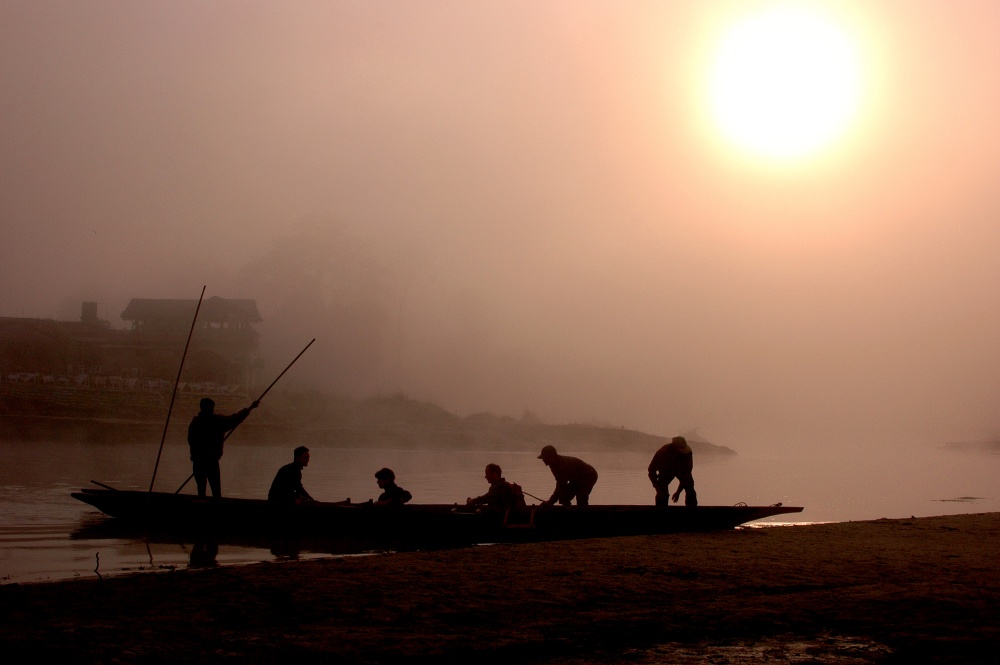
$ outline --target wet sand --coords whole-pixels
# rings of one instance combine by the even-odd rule
[[[726,532],[513,545],[181,571],[112,578],[0,587],[0,642],[4,654],[25,653],[81,662],[200,662],[477,663],[799,663],[994,663],[1000,646],[1000,514],[986,514],[741,530]]]

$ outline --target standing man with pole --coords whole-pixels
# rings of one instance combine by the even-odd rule
[[[315,338],[310,341],[278,376],[248,408],[230,416],[215,416],[214,411],[214,401],[208,398],[203,399],[201,403],[202,413],[196,416],[189,427],[188,440],[192,450],[191,458],[194,465],[194,473],[186,479],[174,494],[179,494],[192,477],[196,478],[198,485],[198,491],[200,498],[205,496],[205,480],[211,481],[212,474],[219,479],[218,461],[221,457],[223,443],[240,423],[249,415],[249,411],[258,407],[260,402],[277,382],[305,352],[315,342]],[[206,410],[206,399],[209,404],[208,413],[210,417],[205,423],[212,423],[211,418],[236,419],[224,423],[225,426],[218,435],[211,433],[221,425],[208,425],[209,433],[204,436],[210,442],[203,456],[200,443],[198,457],[202,459],[214,459],[214,464],[208,463],[204,468],[207,472],[203,479],[198,479],[199,469],[195,451],[196,444],[192,442],[192,428],[195,428],[195,422]],[[221,498],[220,480],[212,483],[213,496]],[[195,439],[201,440],[200,434],[196,434]]]
[[[251,411],[259,406],[259,400],[255,400],[250,406],[232,415],[226,416],[214,413],[215,401],[206,397],[200,401],[200,412],[193,419],[188,428],[188,442],[190,447],[193,470],[199,498],[206,498],[206,483],[211,486],[213,499],[222,499],[219,461],[223,454],[223,444],[227,434],[244,421]]]

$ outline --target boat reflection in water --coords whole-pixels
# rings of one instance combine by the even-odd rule
[[[221,523],[212,524],[203,522],[186,525],[178,523],[146,523],[126,518],[109,518],[97,522],[89,521],[75,529],[70,535],[71,539],[81,541],[121,541],[144,542],[148,545],[180,545],[189,551],[187,568],[201,569],[219,566],[220,547],[240,549],[250,551],[269,552],[275,561],[288,561],[319,556],[337,556],[375,554],[391,552],[439,549],[474,545],[469,539],[417,537],[411,532],[402,536],[390,534],[385,535],[339,534],[329,530],[306,529],[300,524],[283,524],[273,521],[259,524],[252,528],[245,525],[238,528]],[[149,569],[175,569],[174,565],[156,565],[150,552]]]

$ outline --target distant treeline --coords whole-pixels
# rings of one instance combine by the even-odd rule
[[[414,400],[402,394],[356,398],[312,391],[303,393],[284,392],[268,399],[267,409],[260,409],[260,417],[254,424],[255,436],[265,435],[266,430],[293,432],[304,441],[317,445],[350,447],[361,446],[444,449],[535,450],[548,443],[565,450],[589,450],[608,449],[639,452],[654,451],[666,442],[667,438],[619,427],[585,424],[545,424],[527,410],[520,418],[484,413],[460,417],[435,404]],[[736,454],[732,449],[689,436],[692,447],[699,453],[720,454]]]
[[[299,392],[275,390],[269,393],[261,406],[236,432],[242,442],[257,443],[292,440],[314,446],[399,448],[404,449],[459,449],[529,451],[551,444],[564,451],[615,450],[653,453],[667,438],[620,427],[586,424],[546,424],[528,410],[520,418],[484,413],[460,417],[435,404],[415,400],[401,394],[357,398],[314,391]],[[136,440],[160,440],[171,394],[147,394],[144,399],[107,392],[35,389],[29,394],[23,387],[16,393],[0,391],[0,432],[8,440],[70,439],[79,441]],[[173,441],[183,440],[188,423],[197,411],[198,395],[183,394],[174,403],[168,436]],[[709,443],[694,435],[687,435],[692,446],[698,454],[736,454],[730,448]],[[251,397],[215,396],[218,413],[230,413],[249,404]]]

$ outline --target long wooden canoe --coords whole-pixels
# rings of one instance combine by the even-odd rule
[[[521,513],[507,514],[473,510],[463,505],[431,504],[413,504],[392,508],[361,504],[317,502],[299,506],[276,506],[264,500],[232,498],[203,500],[191,495],[105,489],[84,489],[71,496],[121,521],[153,527],[187,527],[224,533],[245,532],[291,531],[321,537],[341,537],[399,541],[413,540],[476,543],[642,535],[731,529],[743,524],[771,516],[801,512],[803,508],[777,504],[769,506],[676,506],[612,505],[529,507]]]

